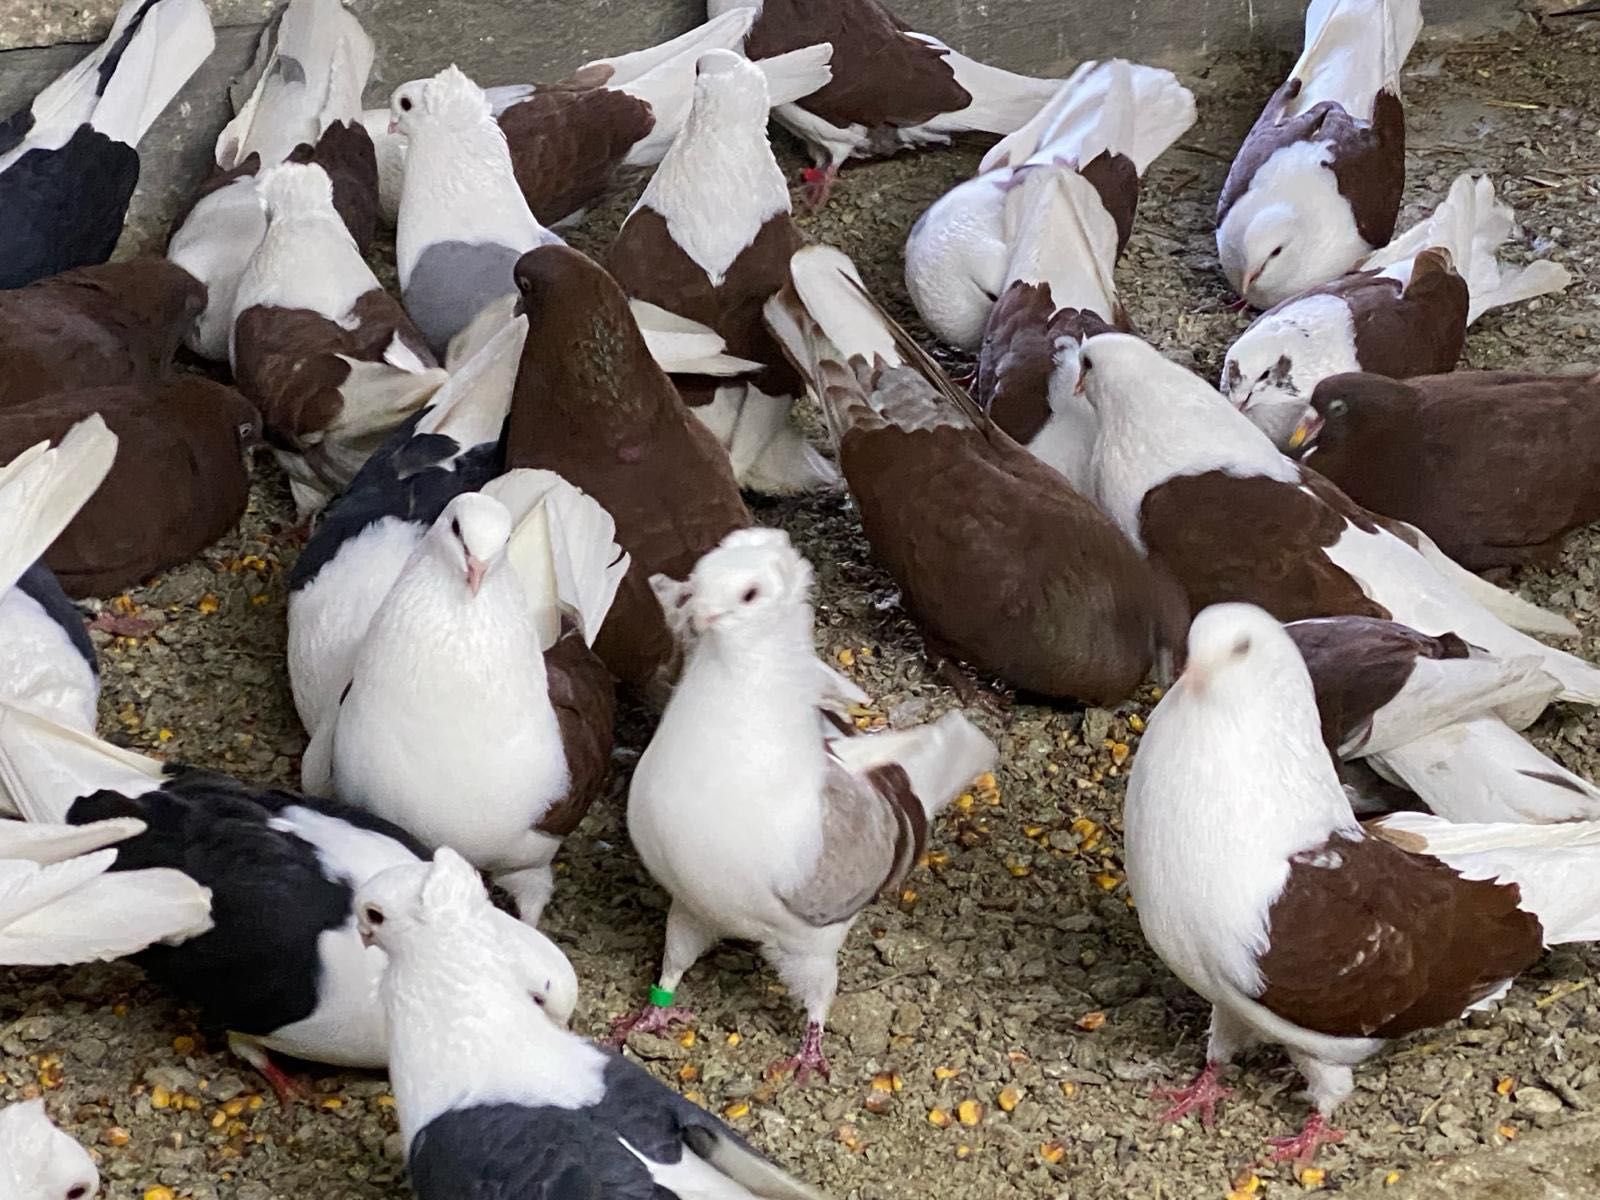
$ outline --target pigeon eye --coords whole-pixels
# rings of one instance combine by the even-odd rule
[[[1272,250],[1268,257],[1269,260],[1280,256],[1283,251],[1284,247],[1281,244]]]
[[[461,536],[461,530],[458,518],[452,520],[451,528],[452,534],[459,539]]]
[[[758,587],[752,586],[746,590],[741,598],[741,602],[745,604],[749,604],[755,601],[759,597],[760,593]]]
[[[1080,366],[1082,371],[1086,371],[1092,368],[1093,364],[1091,360],[1087,357],[1082,357],[1080,360]]]
[[[533,999],[537,1006],[542,1008],[546,1006],[546,999],[543,995],[534,994]]]
[[[1347,410],[1347,403],[1341,399],[1335,399],[1329,403],[1327,411],[1330,417],[1341,417]]]
[[[383,912],[375,906],[369,906],[364,909],[363,916],[369,925],[376,927],[383,925],[385,918]]]
[[[79,1184],[73,1187],[66,1194],[68,1200],[80,1200],[88,1194],[88,1186]]]
[[[402,97],[399,102],[399,106],[402,111],[408,112],[412,110],[413,103],[409,97]]]
[[[1247,636],[1241,636],[1233,644],[1231,653],[1234,658],[1241,658],[1247,654],[1251,647],[1251,639]]]

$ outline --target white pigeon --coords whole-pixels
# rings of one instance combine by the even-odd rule
[[[1454,563],[1413,527],[1372,517],[1310,469],[1284,458],[1261,431],[1201,379],[1133,336],[1105,333],[1082,343],[1079,380],[1101,423],[1094,459],[1095,494],[1100,506],[1138,546],[1163,563],[1187,589],[1193,608],[1229,599],[1258,603],[1282,619],[1349,614],[1387,617],[1427,635],[1450,633],[1504,658],[1533,654],[1562,687],[1561,698],[1587,704],[1600,702],[1600,668],[1571,654],[1545,646],[1520,630],[1571,636],[1570,623],[1480,579]]]
[[[256,175],[256,195],[266,215],[266,230],[240,275],[235,293],[228,349],[238,387],[258,408],[278,460],[288,475],[299,516],[304,520],[345,489],[374,449],[447,379],[399,303],[389,296],[368,266],[334,204],[332,181],[319,164],[281,163]]]
[[[391,120],[408,141],[396,237],[397,271],[407,311],[436,354],[444,354],[449,341],[490,301],[516,291],[511,269],[524,252],[542,244],[564,244],[561,238],[543,227],[530,210],[515,179],[509,149],[484,90],[453,65],[427,80],[400,86],[391,98]]]
[[[1197,1108],[1207,1115],[1226,1093],[1216,1079],[1223,1065],[1258,1043],[1282,1044],[1307,1083],[1314,1110],[1299,1136],[1275,1140],[1277,1158],[1308,1162],[1318,1146],[1343,1138],[1328,1122],[1353,1088],[1352,1068],[1379,1051],[1385,1040],[1451,1021],[1504,994],[1513,978],[1536,961],[1545,946],[1600,937],[1600,825],[1458,825],[1410,813],[1384,819],[1371,834],[1356,821],[1322,741],[1312,685],[1294,642],[1272,616],[1250,605],[1224,604],[1204,610],[1191,627],[1186,668],[1149,720],[1131,776],[1125,809],[1127,877],[1145,937],[1177,976],[1213,1004],[1206,1069],[1191,1086],[1171,1093],[1171,1120]]]
[[[1116,304],[1113,270],[1131,226],[1140,177],[1195,121],[1194,95],[1169,71],[1116,60],[1082,63],[1036,116],[990,149],[974,177],[955,186],[921,214],[907,239],[905,276],[908,293],[927,327],[942,340],[966,350],[978,350],[992,306],[1016,279],[1050,284],[1059,307],[1083,307],[1112,321]],[[1041,172],[1060,175],[1062,195],[1043,211],[1013,194],[1022,178]]]
[[[1306,9],[1303,51],[1293,70],[1268,103],[1236,155],[1218,204],[1217,246],[1224,273],[1240,296],[1256,307],[1268,307],[1344,273],[1392,237],[1404,184],[1405,117],[1400,98],[1400,72],[1424,24],[1419,0],[1313,0]]]
[[[1398,377],[1447,372],[1455,366],[1467,328],[1488,310],[1566,288],[1572,277],[1564,267],[1543,259],[1517,268],[1500,263],[1498,253],[1515,231],[1515,214],[1508,204],[1496,198],[1491,178],[1462,173],[1433,213],[1357,264],[1355,272],[1291,298],[1261,315],[1227,350],[1220,390],[1281,448],[1286,450],[1319,382],[1337,373],[1367,371]],[[1419,275],[1420,287],[1411,286],[1419,254],[1444,251],[1450,279]]]
[[[633,775],[628,804],[629,834],[649,874],[671,895],[662,968],[648,1009],[618,1022],[614,1034],[657,1029],[685,1014],[671,1003],[682,975],[714,942],[727,937],[754,940],[807,1013],[807,1028],[800,1052],[788,1062],[802,1082],[814,1071],[828,1075],[821,1034],[837,988],[837,954],[855,920],[880,889],[897,885],[923,851],[932,818],[995,759],[995,746],[960,713],[951,713],[926,726],[868,737],[825,739],[816,712],[828,703],[831,686],[818,664],[812,641],[811,568],[777,529],[735,530],[695,565],[686,590],[657,582],[658,595],[669,592],[694,635],[682,676]],[[726,713],[739,714],[739,736],[728,737]]]
[[[352,138],[374,57],[373,42],[341,0],[290,0],[276,23],[264,30],[250,69],[256,80],[248,98],[217,137],[214,158],[217,170],[234,176],[205,191],[176,225],[167,247],[167,256],[207,286],[206,306],[186,336],[186,343],[199,355],[217,361],[228,359],[239,277],[266,231],[266,216],[256,191],[259,172],[309,150],[312,161],[336,162],[360,157],[356,142],[368,140],[364,133]]]
[[[100,1176],[89,1151],[51,1122],[41,1098],[11,1104],[0,1109],[0,1194],[8,1200],[92,1200],[100,1188]]]
[[[38,561],[101,484],[111,468],[117,448],[116,437],[97,414],[75,424],[52,449],[48,442],[39,442],[0,467],[0,701],[21,704],[86,732],[94,729],[99,685],[95,653],[80,616],[51,573]]]
[[[609,675],[589,651],[631,560],[614,542],[615,523],[598,503],[551,472],[522,469],[448,502],[386,593],[353,659],[347,690],[314,730],[303,768],[307,791],[330,793],[392,821],[429,847],[450,846],[484,869],[512,894],[523,919],[535,926],[554,886],[552,862],[558,847],[603,786],[610,749],[612,702]]]
[[[726,450],[741,488],[784,496],[838,485],[839,474],[790,419],[791,407],[805,386],[761,318],[761,306],[789,282],[788,258],[805,240],[791,219],[788,187],[767,139],[767,85],[761,69],[730,50],[712,50],[698,60],[691,113],[607,254],[606,266],[634,304],[652,303],[681,315],[707,320],[734,352],[760,362],[760,373],[745,381],[677,381],[680,395]]]
[[[819,1194],[771,1164],[721,1122],[627,1060],[561,1028],[531,993],[546,987],[547,963],[518,954],[490,920],[495,912],[476,872],[453,851],[440,849],[431,864],[395,868],[370,881],[357,898],[362,936],[390,957],[380,993],[393,1030],[390,1072],[411,1185],[419,1200],[453,1200],[465,1196],[585,1195],[623,1200],[822,1200]]]

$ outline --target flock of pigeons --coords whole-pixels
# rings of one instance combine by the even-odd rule
[[[1514,217],[1486,178],[1461,177],[1431,217],[1395,236],[1405,174],[1399,72],[1422,25],[1417,0],[1312,0],[1302,56],[1241,147],[1218,206],[1219,257],[1244,303],[1267,309],[1228,353],[1219,392],[1133,334],[1114,282],[1146,168],[1194,122],[1194,99],[1171,73],[1115,59],[1042,81],[974,63],[868,0],[711,0],[707,23],[664,45],[587,64],[559,83],[483,89],[453,65],[362,111],[374,46],[340,0],[291,0],[262,42],[207,184],[174,225],[165,257],[107,263],[138,175],[137,140],[213,48],[203,0],[127,0],[106,43],[0,129],[0,641],[0,883],[0,964],[55,964],[127,956],[218,1025],[286,1101],[296,1086],[269,1054],[390,1071],[416,1194],[815,1197],[720,1123],[621,1057],[566,1030],[579,984],[563,953],[535,928],[554,887],[553,857],[607,783],[617,683],[658,708],[659,724],[630,779],[627,827],[644,865],[671,896],[659,982],[612,1039],[688,1017],[675,1003],[681,977],[720,938],[755,941],[807,1014],[793,1072],[828,1077],[823,1041],[840,948],[863,907],[917,863],[939,810],[997,758],[994,745],[958,711],[916,728],[861,735],[849,715],[865,694],[814,654],[810,567],[781,532],[756,526],[741,495],[847,487],[869,542],[936,656],[1049,700],[1119,704],[1152,673],[1175,678],[1144,733],[1126,801],[1127,876],[1147,938],[1176,974],[1214,1004],[1206,1068],[1167,1114],[1213,1113],[1223,1064],[1256,1042],[1283,1044],[1307,1080],[1314,1113],[1276,1156],[1309,1162],[1362,1061],[1390,1040],[1493,1000],[1550,944],[1600,938],[1600,789],[1545,757],[1520,734],[1553,701],[1600,704],[1600,668],[1533,638],[1578,631],[1467,570],[1537,561],[1600,511],[1579,447],[1595,444],[1600,379],[1451,371],[1478,314],[1567,285],[1556,264],[1501,265]],[[287,471],[308,535],[290,579],[288,668],[309,743],[300,794],[149,759],[96,738],[96,655],[70,597],[115,592],[199,551],[238,519],[262,438]],[[801,237],[767,135],[769,114],[812,148],[811,200],[822,204],[844,162],[985,131],[1003,140],[909,231],[906,282],[928,329],[980,361],[970,394],[882,311],[844,254]],[[0,1189],[12,1200],[75,1200],[99,1186],[91,1159],[30,1103],[0,1111]],[[655,173],[601,264],[552,231],[641,168]],[[365,258],[381,224],[394,224],[401,296],[385,291]],[[797,401],[821,406],[833,455],[819,454],[791,418]],[[480,872],[507,891],[521,920],[491,905]],[[216,369],[177,371],[179,345]]]

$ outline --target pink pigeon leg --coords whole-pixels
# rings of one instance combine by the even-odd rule
[[[1207,1131],[1214,1127],[1216,1106],[1220,1101],[1233,1095],[1233,1090],[1222,1086],[1217,1080],[1223,1063],[1209,1060],[1201,1073],[1188,1085],[1180,1088],[1155,1088],[1152,1093],[1153,1098],[1171,1102],[1172,1106],[1160,1118],[1163,1123],[1175,1123],[1198,1109],[1202,1125]]]

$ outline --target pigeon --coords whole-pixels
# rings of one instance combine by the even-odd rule
[[[16,288],[73,268],[106,262],[118,242],[139,173],[137,145],[158,116],[210,54],[216,41],[204,0],[124,0],[105,42],[0,124],[0,211],[6,215],[0,237],[0,289]]]
[[[371,248],[378,215],[378,164],[372,141],[361,122],[361,97],[373,64],[374,46],[358,21],[339,0],[291,0],[263,33],[245,82],[254,77],[248,97],[216,140],[215,173],[174,223],[166,254],[207,285],[207,303],[186,341],[197,354],[216,361],[228,359],[238,280],[266,231],[266,215],[257,193],[257,174],[282,162],[314,162],[326,171],[333,184],[334,204],[363,255]]]
[[[787,282],[789,256],[805,242],[790,216],[789,190],[766,139],[767,88],[762,71],[736,53],[713,49],[698,60],[692,112],[609,251],[606,267],[632,300],[650,303],[716,330],[732,353],[761,363],[760,373],[736,380],[679,378],[674,381],[683,400],[725,447],[741,488],[774,495],[789,495],[838,485],[837,469],[814,450],[788,417],[803,384],[761,319],[761,306]]]
[[[550,471],[512,471],[448,502],[381,601],[354,657],[346,690],[313,731],[303,769],[306,790],[336,796],[394,822],[431,847],[448,845],[485,869],[512,895],[523,921],[536,926],[554,887],[553,856],[604,786],[610,762],[613,704],[611,677],[590,649],[630,563],[615,543],[612,518],[600,505]]]
[[[400,305],[380,286],[334,206],[331,180],[320,165],[283,163],[257,174],[255,192],[267,215],[266,232],[237,279],[229,352],[239,388],[261,408],[265,432],[288,476],[300,518],[306,519],[343,490],[376,446],[440,387],[447,376]]]
[[[1419,0],[1312,0],[1306,11],[1304,48],[1297,64],[1267,104],[1235,156],[1217,207],[1217,245],[1223,271],[1244,302],[1261,309],[1342,275],[1393,236],[1404,185],[1405,116],[1399,89],[1400,71],[1423,26]]]
[[[1363,760],[1384,781],[1413,793],[1434,814],[1455,822],[1532,822],[1600,819],[1600,789],[1544,755],[1520,735],[1560,693],[1561,686],[1532,655],[1501,658],[1470,646],[1451,633],[1432,638],[1393,622],[1348,616],[1297,621],[1286,626],[1307,664],[1322,717],[1324,741],[1337,757]],[[1370,797],[1359,796],[1359,812],[1376,811]]]
[[[774,118],[808,145],[816,166],[805,174],[814,203],[824,203],[837,172],[847,159],[890,154],[909,148],[948,144],[954,135],[969,132],[1008,134],[1025,124],[1051,99],[1061,81],[1026,77],[973,61],[931,35],[914,32],[877,0],[708,0],[707,12],[713,18],[736,9],[753,9],[757,14],[743,49],[751,60],[768,59],[824,40],[833,46],[832,77],[825,87],[775,109]]]
[[[958,711],[915,729],[861,737],[825,740],[816,715],[824,681],[813,649],[812,569],[780,530],[737,529],[695,566],[678,606],[696,634],[681,678],[632,777],[627,814],[629,835],[644,866],[671,897],[661,973],[644,1012],[617,1023],[616,1034],[659,1029],[684,1014],[672,1004],[681,977],[718,939],[754,940],[807,1013],[805,1037],[796,1056],[783,1064],[803,1083],[811,1073],[830,1073],[822,1048],[823,1029],[837,989],[837,955],[856,919],[877,893],[897,887],[924,851],[932,819],[972,780],[995,763],[996,747]],[[737,714],[738,736],[730,737],[725,714]]]
[[[226,1029],[231,1050],[265,1077],[285,1103],[298,1088],[270,1058],[270,1052],[339,1066],[381,1069],[388,1059],[388,1030],[376,996],[384,956],[361,946],[351,910],[354,890],[388,867],[420,861],[422,848],[400,829],[348,805],[239,781],[217,772],[156,762],[12,707],[0,705],[0,799],[32,821],[66,822],[85,840],[104,828],[143,826],[143,832],[121,837],[106,886],[127,872],[127,892],[135,880],[180,874],[188,887],[210,892],[209,918],[190,938],[147,948],[131,957],[151,978],[200,1011],[205,1022]],[[565,958],[546,938],[505,914],[497,915],[503,937],[565,968]],[[554,975],[546,998],[555,1019],[566,1022],[576,1001],[576,980],[567,966],[564,975]]]
[[[957,659],[1031,692],[1109,706],[1126,699],[1160,657],[1179,643],[1188,617],[1178,588],[1151,568],[1120,530],[1092,502],[1000,430],[868,296],[851,261],[837,249],[803,248],[792,259],[793,284],[766,306],[767,320],[821,397],[841,465],[874,555],[890,572],[934,659]]]
[[[1317,382],[1333,374],[1359,370],[1400,378],[1451,371],[1460,356],[1468,327],[1487,310],[1566,287],[1571,278],[1564,267],[1542,260],[1515,269],[1499,263],[1496,253],[1514,231],[1514,212],[1495,196],[1491,179],[1464,174],[1455,180],[1446,199],[1433,214],[1360,263],[1358,270],[1288,300],[1261,315],[1227,351],[1220,389],[1284,450]]]
[[[0,576],[0,701],[21,705],[86,733],[94,730],[99,686],[96,654],[80,614],[67,597],[56,578],[39,559],[104,480],[113,463],[118,441],[98,415],[92,415],[67,431],[55,448],[42,440],[0,467]]]
[[[1572,637],[1572,624],[1488,583],[1453,562],[1416,528],[1372,515],[1311,469],[1282,457],[1262,432],[1203,381],[1132,335],[1103,334],[1083,342],[1079,379],[1101,422],[1094,462],[1097,501],[1129,538],[1171,571],[1187,591],[1192,612],[1225,601],[1253,602],[1284,621],[1320,616],[1353,615],[1391,619],[1434,637],[1448,632],[1501,657],[1532,655],[1561,683],[1563,700],[1600,703],[1600,669],[1582,659],[1541,644],[1524,631]]]
[[[84,1147],[52,1124],[41,1098],[16,1102],[0,1109],[0,1193],[12,1200],[91,1200],[98,1192],[101,1180],[93,1159]]]
[[[465,860],[442,848],[431,864],[396,867],[370,880],[357,898],[362,937],[389,955],[380,995],[393,1029],[391,1075],[411,1185],[419,1200],[450,1200],[466,1196],[604,1196],[611,1200],[820,1200],[821,1196],[761,1156],[728,1127],[632,1063],[562,1028],[536,994],[549,969],[543,958],[512,954],[480,880]]]
[[[529,321],[506,431],[506,466],[553,470],[599,502],[616,522],[616,539],[635,567],[623,581],[594,649],[614,674],[659,707],[680,664],[679,649],[647,580],[656,573],[681,578],[730,531],[751,524],[725,452],[702,423],[688,413],[669,380],[651,360],[619,286],[598,264],[566,246],[545,246],[529,252],[516,265],[515,278]]]
[[[81,388],[131,384],[147,387],[171,376],[173,359],[188,327],[205,304],[205,288],[185,270],[160,259],[146,257],[70,270],[23,288],[0,291],[0,414],[10,405],[47,398],[58,393]]]
[[[1131,230],[1143,173],[1195,120],[1194,98],[1171,72],[1117,60],[1083,63],[1032,120],[990,149],[976,174],[939,198],[916,222],[906,242],[906,286],[923,322],[941,341],[974,352],[982,343],[991,308],[1008,287],[1030,298],[1046,283],[1064,292],[1059,308],[1078,303],[1110,321],[1118,308],[1112,272]],[[1060,177],[1061,198],[1047,206],[1022,202],[1013,190],[1039,173]]]
[[[449,342],[486,304],[513,291],[512,268],[523,253],[537,246],[564,243],[533,216],[517,185],[505,135],[494,119],[488,98],[477,84],[452,65],[426,81],[399,86],[391,100],[392,121],[408,141],[396,238],[397,271],[406,309],[435,354],[444,355]]]
[[[248,459],[260,439],[259,416],[236,390],[193,374],[176,375],[151,387],[126,384],[63,391],[21,404],[0,406],[0,462],[42,441],[59,439],[76,423],[97,414],[117,437],[118,451],[109,475],[44,555],[44,561],[71,597],[106,596],[143,582],[154,573],[188,560],[233,527],[246,508],[249,485]]]
[[[1339,374],[1318,383],[1302,420],[1290,437],[1300,455],[1361,505],[1420,527],[1451,557],[1473,570],[1556,563],[1566,533],[1600,518],[1600,495],[1590,467],[1600,453],[1600,377],[1503,372],[1460,372],[1399,381],[1372,374]]]
[[[485,88],[494,116],[507,137],[517,181],[532,212],[546,227],[564,226],[581,218],[589,207],[635,173],[657,165],[678,134],[690,109],[698,57],[712,49],[738,50],[755,15],[742,9],[726,13],[658,46],[585,64],[560,82]],[[828,83],[831,47],[825,44],[807,46],[757,63],[768,83],[770,104],[790,103]],[[405,138],[389,131],[388,110],[368,110],[363,119],[378,148],[385,211],[396,215],[404,172]]]
[[[1331,762],[1321,750],[1320,722],[1310,680],[1292,639],[1270,615],[1252,605],[1222,604],[1200,613],[1191,627],[1185,672],[1150,717],[1130,779],[1125,809],[1127,877],[1145,937],[1177,977],[1213,1004],[1206,1069],[1190,1087],[1165,1094],[1176,1102],[1169,1119],[1198,1108],[1208,1115],[1226,1091],[1216,1081],[1222,1066],[1262,1041],[1283,1046],[1307,1083],[1313,1111],[1299,1136],[1274,1140],[1276,1158],[1308,1163],[1318,1147],[1344,1137],[1329,1122],[1354,1085],[1352,1068],[1379,1051],[1386,1040],[1451,1021],[1500,997],[1546,946],[1600,938],[1600,900],[1594,884],[1600,825],[1457,825],[1420,814],[1398,814],[1364,830],[1352,813]]]

